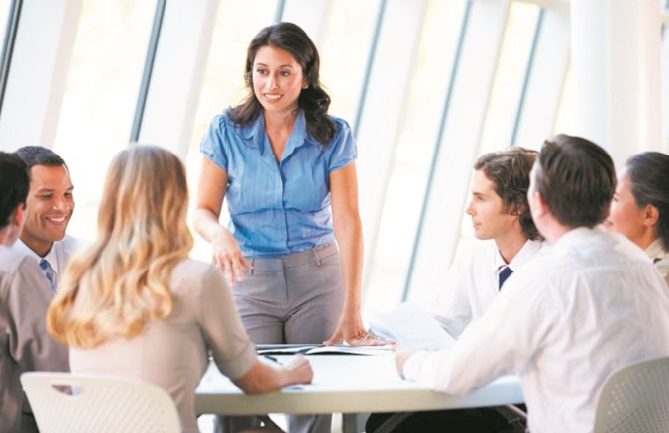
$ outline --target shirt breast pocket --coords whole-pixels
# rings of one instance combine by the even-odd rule
[[[285,206],[306,212],[316,211],[322,209],[329,200],[329,172],[324,164],[317,164],[310,166],[303,166],[296,170],[294,168],[286,173],[284,199]]]
[[[227,194],[230,212],[233,214],[250,213],[267,209],[273,209],[280,208],[282,203],[282,184],[278,170],[256,165],[252,166],[247,165],[237,168],[229,172],[229,181],[227,189]]]

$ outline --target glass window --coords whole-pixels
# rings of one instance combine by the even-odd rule
[[[669,0],[663,0],[662,9],[664,13],[663,17],[661,35],[662,35],[661,66],[661,129],[662,133],[661,138],[662,141],[659,150],[669,154],[669,30],[667,23],[666,17],[669,10]]]
[[[234,0],[222,0],[219,5],[198,105],[194,120],[193,134],[186,162],[189,186],[191,193],[191,211],[195,200],[201,164],[199,149],[200,140],[213,116],[220,113],[228,107],[237,105],[247,94],[244,79],[244,69],[247,47],[252,38],[264,27],[274,22],[277,5],[277,1],[257,0],[248,0],[241,2]],[[191,256],[207,261],[211,260],[210,246],[198,235],[194,233],[195,245]],[[229,217],[227,213],[227,205],[223,205],[221,223],[226,224]],[[190,225],[192,219],[190,215],[188,219]]]
[[[95,234],[98,206],[105,175],[109,162],[114,155],[128,145],[155,9],[155,2],[126,0],[108,1],[84,0],[78,25],[62,108],[55,140],[54,151],[61,155],[68,164],[75,189],[76,208],[68,230],[68,234],[85,239],[92,239]]]
[[[540,11],[538,6],[526,3],[513,2],[510,7],[508,20],[505,30],[502,48],[498,62],[487,112],[479,151],[479,155],[502,149],[513,144],[511,140],[527,70],[528,63]]]
[[[427,183],[442,116],[466,3],[460,0],[432,0],[428,2],[414,69],[412,75],[406,103],[404,122],[399,130],[399,136],[394,165],[386,194],[386,200],[381,218],[377,243],[373,254],[365,265],[368,269],[365,292],[365,304],[379,310],[390,308],[401,300],[413,248]]]
[[[7,37],[6,33],[9,23],[8,19],[11,19],[9,15],[12,4],[12,0],[0,0],[0,34],[3,38],[3,44],[7,43]],[[3,63],[7,54],[3,45],[3,49],[0,53],[0,59]]]
[[[571,78],[571,69],[568,69],[566,75],[556,120],[553,133],[554,134],[564,133],[569,135],[573,135],[578,123],[577,115],[578,111],[576,106],[577,102],[573,81]]]
[[[8,23],[10,9],[13,2],[12,0],[0,0],[0,34],[4,38]],[[3,51],[2,55],[4,58],[5,54]]]
[[[329,113],[347,120],[353,128],[359,103],[361,98],[362,87],[369,60],[372,38],[374,32],[379,10],[379,1],[338,0],[332,1],[323,33],[323,39],[318,48],[321,61],[321,81],[329,93],[332,100]]]

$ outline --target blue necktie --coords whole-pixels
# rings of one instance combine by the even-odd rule
[[[55,273],[52,268],[50,264],[46,259],[42,259],[39,264],[40,269],[42,270],[48,281],[50,286],[51,290],[55,292],[56,290]]]
[[[507,279],[512,273],[513,271],[507,266],[505,266],[499,273],[499,290],[501,290],[504,283]]]

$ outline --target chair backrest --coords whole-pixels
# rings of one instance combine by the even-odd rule
[[[41,433],[108,433],[177,433],[181,431],[178,415],[173,401],[165,390],[157,386],[143,382],[119,378],[64,373],[30,372],[22,374],[21,381]]]
[[[669,432],[669,357],[665,357],[642,362],[626,367],[611,375],[603,386],[597,408],[595,422],[594,433],[652,433]]]

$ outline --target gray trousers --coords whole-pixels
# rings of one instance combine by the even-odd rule
[[[250,258],[253,269],[245,272],[243,280],[232,287],[239,312],[247,332],[255,344],[300,344],[321,343],[331,337],[336,329],[344,301],[344,282],[338,246],[333,241],[321,247],[295,254],[267,259]],[[288,416],[289,433],[329,433],[331,429],[331,415]],[[244,428],[259,426],[260,417],[227,417],[215,423],[217,432],[234,433]],[[224,423],[229,428],[222,428]]]

